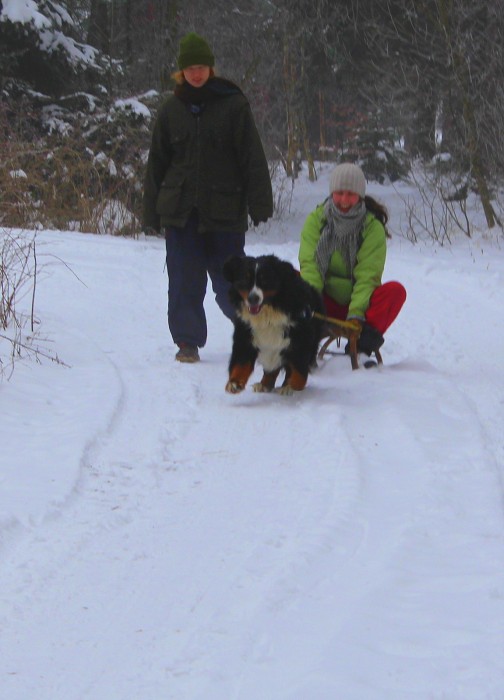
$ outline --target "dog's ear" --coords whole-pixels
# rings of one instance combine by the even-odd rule
[[[233,283],[236,278],[237,273],[241,264],[242,258],[238,256],[234,255],[226,259],[223,266],[223,276],[227,282]]]
[[[282,278],[285,280],[295,279],[299,276],[298,273],[292,264],[288,261],[282,260],[281,262]]]

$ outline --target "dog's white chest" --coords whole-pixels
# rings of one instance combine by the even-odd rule
[[[246,320],[249,324],[252,330],[252,339],[253,345],[258,349],[258,361],[266,371],[272,371],[279,368],[283,364],[281,354],[289,345],[290,341],[288,331],[292,324],[286,314],[265,306],[257,316],[247,314]]]

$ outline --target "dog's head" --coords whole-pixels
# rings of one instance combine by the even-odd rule
[[[267,255],[254,258],[249,256],[242,257],[234,256],[225,261],[223,271],[225,279],[231,284],[233,289],[239,296],[251,315],[259,314],[264,304],[272,304],[284,285],[287,277],[296,274],[293,266],[289,263],[280,259],[273,255]]]

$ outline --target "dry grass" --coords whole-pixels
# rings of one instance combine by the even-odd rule
[[[71,129],[65,135],[59,134],[44,137],[29,129],[29,119],[24,114],[24,123],[20,125],[13,113],[5,107],[0,107],[0,131],[5,135],[0,144],[0,158],[3,166],[0,172],[0,226],[35,230],[45,228],[131,236],[139,233],[139,216],[144,164],[142,147],[146,145],[145,132],[125,119],[119,124],[105,120],[87,131]],[[115,208],[115,215],[109,213]]]

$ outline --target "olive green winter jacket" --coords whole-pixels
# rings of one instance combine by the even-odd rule
[[[255,223],[268,220],[273,210],[272,190],[268,166],[248,101],[238,88],[224,79],[212,78],[219,83],[215,86],[224,90],[207,101],[197,115],[191,113],[190,106],[175,95],[170,96],[161,107],[154,127],[144,186],[143,217],[144,228],[158,229],[169,226],[183,227],[195,207],[199,212],[199,231],[245,232],[248,227],[248,214]]]
[[[372,292],[380,286],[386,258],[386,236],[384,227],[381,222],[368,212],[361,235],[361,240],[351,278],[341,255],[338,251],[333,252],[324,281],[315,260],[315,253],[325,221],[323,203],[308,215],[302,230],[299,253],[301,276],[319,291],[323,291],[341,305],[349,306],[348,317],[364,318]]]

